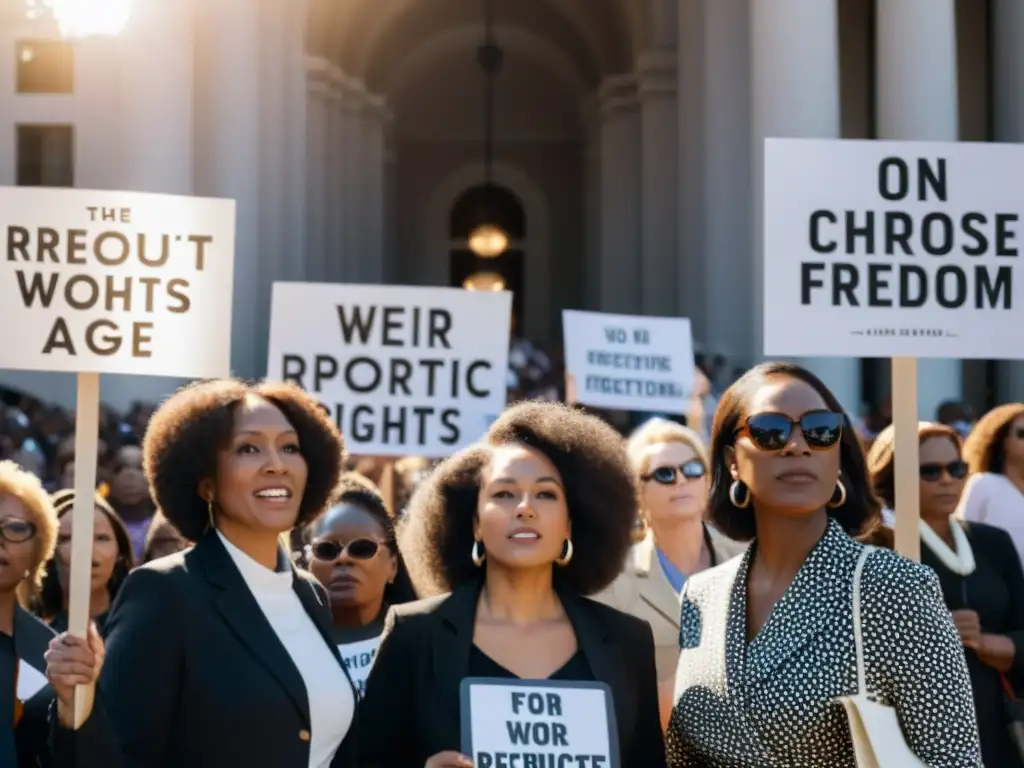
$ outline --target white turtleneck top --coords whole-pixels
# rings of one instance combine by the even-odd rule
[[[269,623],[300,673],[306,688],[310,718],[310,733],[309,768],[328,768],[353,721],[355,702],[351,684],[327,643],[306,611],[293,587],[294,573],[289,569],[283,572],[271,571],[247,555],[218,532],[221,540]]]

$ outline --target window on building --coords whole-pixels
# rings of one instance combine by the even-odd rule
[[[18,186],[72,187],[74,183],[74,128],[70,125],[18,125],[17,130],[17,169],[16,182]]]
[[[22,94],[69,94],[73,92],[74,78],[74,46],[66,41],[35,40],[16,42],[16,91]]]

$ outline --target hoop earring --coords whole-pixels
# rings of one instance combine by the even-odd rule
[[[207,530],[216,530],[214,511],[214,502],[212,497],[207,501],[208,507],[208,521],[209,519]]]
[[[728,494],[731,503],[738,509],[744,509],[748,507],[751,500],[751,496],[748,488],[740,481],[736,480],[730,486]],[[737,499],[742,489],[746,489],[746,494],[742,501]]]
[[[847,491],[844,484],[841,479],[837,479],[837,487],[839,494],[839,499],[833,502],[831,499],[827,506],[832,509],[838,508],[844,505],[847,499]]]
[[[481,546],[481,542],[478,540],[474,540],[473,546],[471,552],[471,558],[474,565],[478,568],[482,566],[486,558],[486,554]]]
[[[558,566],[563,567],[567,566],[572,560],[574,553],[574,546],[570,537],[565,540],[564,550],[563,554],[554,561]]]

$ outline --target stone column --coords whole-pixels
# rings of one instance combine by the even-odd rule
[[[360,206],[361,236],[360,279],[364,282],[380,284],[384,277],[384,125],[387,118],[387,111],[383,101],[379,96],[367,94],[360,117],[362,151],[359,157],[362,177],[361,192],[358,201]]]
[[[601,210],[602,198],[601,175],[601,127],[599,107],[596,96],[584,100],[581,110],[584,134],[584,181],[583,197],[585,204],[584,218],[585,230],[585,261],[584,285],[585,307],[595,311],[600,305],[601,275]]]
[[[643,283],[638,265],[642,264],[641,200],[642,190],[641,167],[641,123],[635,80],[632,76],[616,76],[605,80],[600,92],[601,102],[601,230],[600,311],[639,315],[642,309],[641,287]]]
[[[993,33],[993,97],[994,140],[1002,142],[1024,143],[1024,47],[1020,44],[1024,37],[1024,4],[1017,0],[993,0],[991,11],[993,15],[991,26]],[[1012,361],[1001,361],[999,365],[998,397],[1000,402],[1024,402],[1024,362]]]
[[[642,146],[642,309],[646,315],[675,316],[679,307],[677,292],[679,192],[678,185],[678,110],[676,80],[676,52],[667,50],[657,50],[640,55],[637,68],[641,116]]]
[[[308,64],[306,170],[307,189],[306,194],[306,259],[312,270],[311,279],[327,280],[327,256],[328,248],[327,225],[327,184],[330,173],[329,162],[329,114],[333,97],[326,62],[321,59],[310,59]]]
[[[836,0],[777,0],[771,3],[751,3],[752,139],[753,172],[754,266],[754,319],[756,348],[763,349],[763,185],[764,141],[766,137],[838,138],[840,134],[838,55],[838,24]],[[847,411],[858,415],[860,408],[860,368],[858,359],[845,357],[801,359],[801,364],[813,371],[828,385]]]
[[[343,192],[338,204],[343,223],[343,262],[345,269],[342,282],[363,282],[363,261],[368,256],[363,252],[364,238],[364,223],[360,220],[363,174],[361,158],[364,149],[362,124],[362,113],[366,96],[365,90],[359,82],[351,78],[345,78],[345,88],[342,98],[342,138]]]
[[[877,131],[879,139],[953,141],[958,140],[957,51],[955,16],[955,0],[886,0],[877,4]],[[962,364],[959,359],[919,360],[918,367],[918,406],[920,419],[933,420],[942,401],[962,399],[963,387]]]
[[[288,279],[298,281],[312,279],[317,270],[317,265],[306,258],[306,222],[305,218],[307,186],[307,106],[308,98],[305,45],[305,32],[308,15],[309,0],[291,0],[283,6],[287,9],[282,27],[284,38],[284,100],[287,106],[282,116],[285,122],[286,160],[285,244],[284,257],[287,263],[286,274]]]
[[[230,198],[236,201],[237,211],[232,338],[232,370],[241,377],[257,377],[264,375],[267,335],[258,333],[259,319],[267,314],[268,303],[260,301],[261,287],[265,280],[261,263],[260,210],[260,167],[261,95],[264,88],[258,76],[262,57],[259,6],[251,0],[220,0],[216,3],[202,2],[196,4],[195,37],[195,71],[203,75],[194,79],[195,117],[195,191],[197,195]]]
[[[388,111],[385,128],[385,191],[384,244],[386,269],[385,270],[385,283],[397,283],[399,275],[397,240],[398,212],[398,155],[393,113]]]
[[[344,78],[339,68],[332,66],[329,71],[330,79],[330,99],[328,105],[328,125],[325,137],[326,174],[325,199],[326,231],[326,245],[324,257],[324,268],[327,280],[336,283],[344,282],[348,271],[345,266],[345,220],[343,208],[345,201],[345,165],[346,161],[343,106],[344,92]]]

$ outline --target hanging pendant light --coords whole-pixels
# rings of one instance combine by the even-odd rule
[[[477,60],[484,74],[484,159],[486,214],[485,220],[473,229],[468,240],[469,249],[480,258],[495,258],[501,255],[507,250],[509,243],[508,235],[493,220],[494,202],[492,175],[494,132],[494,78],[501,68],[503,57],[503,50],[493,42],[493,15],[492,0],[483,0],[484,8],[484,42],[477,50]]]
[[[476,272],[464,281],[463,286],[466,290],[479,291],[499,292],[504,290],[506,285],[503,277],[497,272]]]

